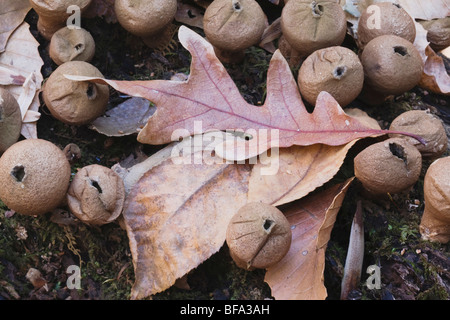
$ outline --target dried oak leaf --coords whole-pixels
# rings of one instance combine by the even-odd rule
[[[305,197],[286,206],[282,210],[292,227],[292,240],[290,249],[284,258],[275,265],[267,269],[265,280],[271,288],[273,297],[279,300],[322,300],[326,298],[327,292],[323,282],[325,261],[325,252],[336,217],[346,193],[353,179],[352,178],[343,183]]]
[[[225,159],[236,160],[247,159],[262,153],[273,147],[288,147],[294,145],[311,145],[315,144],[342,145],[359,138],[384,134],[388,131],[370,129],[364,126],[356,119],[347,115],[331,95],[326,92],[319,93],[313,113],[309,113],[303,103],[297,85],[287,62],[277,49],[271,60],[267,77],[267,98],[263,106],[254,106],[246,102],[225,68],[217,58],[210,43],[187,27],[181,26],[179,30],[179,41],[192,53],[191,72],[187,81],[154,80],[142,81],[119,81],[77,76],[66,75],[69,79],[81,81],[91,81],[110,85],[117,90],[130,95],[146,98],[156,104],[157,110],[137,136],[138,141],[145,144],[166,144],[182,136],[187,136],[214,130],[234,130],[249,133],[250,139],[225,140],[224,145],[218,145],[216,152]]]

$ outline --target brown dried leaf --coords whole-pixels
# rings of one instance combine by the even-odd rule
[[[39,54],[38,48],[39,44],[30,32],[28,23],[23,22],[10,36],[4,52],[0,54],[0,66],[9,73],[14,75],[14,81],[10,84],[4,87],[11,92],[19,103],[21,109],[23,122],[21,133],[25,138],[37,138],[37,133],[36,122],[39,117],[39,107],[40,103],[38,94],[40,90],[43,79],[41,72],[41,68],[44,64]],[[4,77],[0,76],[0,79]]]
[[[133,134],[137,134],[147,122],[149,117],[155,112],[155,107],[151,106],[148,100],[136,97],[133,97],[129,99],[108,111],[102,116],[93,121],[90,125],[90,128],[102,134],[109,136],[123,136]]]
[[[6,43],[11,35],[23,22],[25,17],[31,8],[31,6],[28,0],[2,0],[0,10],[0,53],[4,52],[6,47]]]
[[[327,296],[327,292],[323,282],[323,276],[325,261],[325,252],[336,217],[349,186],[353,180],[352,178],[343,183],[310,195],[300,200],[294,202],[282,209],[292,226],[292,241],[290,249],[285,257],[275,265],[266,270],[265,280],[272,289],[272,295],[279,300],[324,300]]]
[[[193,165],[174,163],[172,157],[146,172],[133,188],[129,194],[123,213],[129,238],[135,272],[135,281],[131,294],[131,299],[140,299],[164,290],[173,285],[175,281],[197,266],[222,247],[226,236],[226,226],[234,213],[246,202],[250,167],[246,165],[230,164],[193,164],[197,153],[182,156],[181,161],[192,161]]]
[[[358,21],[361,13],[371,5],[381,2],[390,2],[399,4],[413,19],[430,20],[432,19],[443,18],[450,15],[450,6],[447,0],[430,0],[426,1],[420,0],[363,0],[359,1],[351,0],[338,0],[346,13],[347,21],[352,25],[351,32],[351,36],[357,36]]]
[[[301,198],[330,180],[337,173],[343,162],[349,149],[354,145],[354,141],[343,146],[331,146],[320,144],[303,147],[295,146],[288,148],[281,149],[278,162],[279,169],[276,174],[261,174],[263,169],[269,170],[265,164],[258,162],[253,168],[249,186],[249,201],[263,201],[278,206]]]

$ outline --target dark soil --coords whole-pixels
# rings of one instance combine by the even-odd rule
[[[44,300],[77,299],[127,300],[135,277],[126,233],[119,222],[99,227],[90,227],[76,220],[66,208],[38,217],[31,217],[15,214],[10,218],[6,207],[0,201],[0,299]],[[421,178],[409,193],[395,196],[385,201],[364,200],[365,246],[364,263],[360,285],[351,293],[351,299],[383,300],[417,300],[421,299],[448,300],[450,295],[449,245],[435,244],[421,240],[418,227],[424,207],[423,194],[423,176],[429,164],[425,162]],[[96,41],[97,49],[93,63],[108,79],[168,79],[177,72],[189,74],[190,54],[174,39],[170,48],[160,52],[145,47],[140,40],[128,34],[117,24],[109,24],[100,18],[83,21],[83,27],[90,31]],[[155,295],[151,299],[272,299],[270,288],[264,281],[264,270],[250,272],[237,268],[228,254],[228,249],[225,244],[222,249],[165,292]],[[72,168],[73,173],[83,166],[96,163],[109,167],[140,150],[149,156],[164,146],[138,145],[135,136],[107,137],[85,126],[68,126],[54,119],[43,104],[37,134],[63,148],[70,143],[78,144],[83,156]],[[351,223],[360,189],[356,182],[350,188],[336,222],[326,251],[325,283],[330,301],[339,299],[341,283]],[[413,109],[429,109],[442,119],[450,133],[450,107],[448,97],[437,95],[416,88],[378,107],[370,107],[357,100],[354,104],[376,118],[385,129],[399,113]],[[257,105],[265,100],[265,78],[271,54],[257,47],[248,50],[245,61],[239,65],[225,65],[247,102]],[[45,63],[42,72],[46,79],[57,66],[48,57],[47,44],[36,31],[37,16],[31,11],[25,20],[31,25],[31,31],[41,44],[40,51]],[[337,176],[330,184],[353,175],[352,157],[372,140],[366,140],[353,148]],[[81,266],[81,289],[67,289],[66,282],[71,274],[66,272],[69,265]],[[370,275],[366,270],[371,264],[381,267],[381,288],[371,290],[365,284]],[[40,271],[45,285],[35,288],[26,276],[31,267]],[[112,89],[109,107],[113,107],[127,98]],[[348,38],[345,45],[355,45]],[[279,12],[274,10],[271,16],[276,17]]]

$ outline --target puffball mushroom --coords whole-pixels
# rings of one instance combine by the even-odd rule
[[[37,26],[39,33],[47,40],[51,40],[52,35],[58,30],[62,28],[66,25],[68,19],[72,13],[66,10],[71,6],[75,6],[79,8],[81,13],[88,7],[92,0],[30,0],[30,4],[39,16]]]
[[[396,194],[407,190],[413,186],[417,181],[420,175],[422,166],[422,158],[420,152],[411,144],[403,139],[397,138],[391,138],[384,141],[373,144],[361,151],[354,159],[354,173],[357,178],[370,195],[377,196],[385,194]]]
[[[118,21],[123,28],[132,34],[141,38],[148,47],[152,48],[156,48],[164,46],[170,42],[171,36],[169,28],[177,12],[177,0],[154,0],[150,1],[138,0],[116,0],[114,4],[114,10]]]
[[[422,76],[423,68],[423,62],[419,52],[410,41],[394,35],[384,35],[371,40],[366,46],[361,55],[361,62],[363,66],[365,77],[365,82],[369,87],[383,95],[396,95],[401,94],[411,89],[418,84]]]
[[[106,85],[80,81],[75,81],[67,79],[64,75],[76,75],[98,77],[104,77],[96,67],[89,63],[81,61],[69,61],[59,66],[50,76],[45,83],[43,89],[43,98],[46,105],[53,116],[57,119],[67,124],[74,125],[83,125],[91,122],[103,114],[106,109],[109,98],[109,87]]]
[[[94,164],[86,166],[81,169],[77,172],[70,185],[67,195],[67,203],[72,213],[83,222],[90,225],[101,225],[109,223],[118,218],[122,211],[125,198],[125,189],[123,181],[112,169],[99,165]]]
[[[49,54],[52,60],[58,65],[60,65],[65,62],[72,61],[81,61],[90,62],[94,56],[95,52],[95,42],[91,34],[86,30],[82,28],[76,29],[65,27],[54,33],[51,39],[49,47]]]
[[[310,105],[315,105],[317,97],[321,91],[326,91],[331,94],[342,107],[346,106],[356,98],[362,90],[364,79],[364,73],[362,65],[358,57],[354,52],[347,48],[338,46],[335,46],[317,50],[307,57],[300,67],[298,74],[298,85],[302,96]]]
[[[204,15],[203,22],[204,31],[207,39],[213,45],[216,55],[222,62],[229,63],[239,63],[245,56],[244,50],[259,43],[266,26],[264,12],[255,0],[214,0],[207,8]]]
[[[13,95],[7,90],[1,87],[0,88],[0,154],[1,154],[12,145],[17,142],[20,136],[21,129],[22,125],[22,118],[20,108],[17,101]]]
[[[255,202],[251,202],[240,208],[230,221],[227,229],[226,238],[226,242],[229,248],[231,257],[239,267],[247,270],[251,270],[257,268],[267,268],[273,265],[279,261],[285,256],[289,249],[291,244],[292,234],[289,223],[283,213],[275,207],[268,204]]]
[[[316,50],[332,46],[339,46],[345,39],[347,23],[345,13],[340,4],[335,1],[323,0],[291,0],[283,7],[281,17],[281,27],[283,36],[292,48],[299,56],[306,57]]]
[[[421,21],[422,26],[427,30],[427,39],[430,43],[430,47],[437,52],[442,50],[450,46],[450,16],[445,18],[437,19]]]
[[[406,140],[417,148],[422,155],[422,159],[438,159],[447,149],[448,141],[445,129],[440,119],[432,114],[427,110],[411,110],[402,113],[393,120],[390,126],[389,130],[411,133],[421,137],[426,141],[426,146],[410,136],[394,134],[388,135],[391,137],[398,137]]]
[[[424,182],[424,198],[425,204],[424,211],[419,228],[423,240],[429,240],[435,242],[446,243],[450,242],[450,157],[436,159],[429,167],[425,175]]]
[[[71,171],[70,165],[61,149],[52,143],[42,139],[28,139],[17,142],[5,151],[0,159],[0,199],[11,209],[21,214],[28,215],[40,215],[50,211],[62,204],[69,186]]]
[[[389,2],[382,2],[371,5],[362,12],[358,23],[357,40],[358,47],[362,50],[373,39],[382,35],[395,35],[403,38],[412,43],[414,42],[416,35],[415,23],[413,19],[400,5]]]

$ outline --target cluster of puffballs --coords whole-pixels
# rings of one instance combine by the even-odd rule
[[[278,44],[280,50],[292,66],[299,66],[298,77],[298,86],[304,100],[313,106],[321,90],[329,92],[343,108],[359,97],[373,105],[381,104],[388,96],[401,94],[415,87],[420,81],[423,71],[423,63],[420,54],[413,44],[416,35],[415,22],[402,7],[390,2],[377,3],[381,19],[379,28],[371,28],[368,23],[371,13],[367,10],[362,13],[359,20],[357,38],[358,53],[342,46],[347,30],[347,21],[342,7],[334,1],[285,0],[281,16],[282,35]],[[450,240],[450,157],[440,158],[447,149],[447,136],[441,121],[427,110],[412,110],[402,114],[393,121],[389,129],[393,131],[406,132],[422,137],[428,144],[424,145],[414,139],[403,135],[392,135],[384,141],[371,145],[358,154],[354,160],[355,175],[362,184],[367,194],[373,198],[409,191],[419,179],[422,167],[422,160],[434,161],[427,171],[424,182],[425,208],[420,228],[423,239],[445,243]],[[249,270],[257,268],[268,268],[281,260],[289,250],[292,235],[286,217],[275,207],[260,203],[251,203],[242,207],[234,216],[228,225],[226,241],[233,259],[239,267]],[[224,63],[239,63],[244,57],[244,51],[250,43],[257,44],[264,30],[264,14],[255,1],[215,1],[207,8],[204,18],[205,37],[213,44],[217,57]],[[431,34],[437,35],[433,43],[444,42],[440,49],[450,46],[448,34],[439,31],[441,27]],[[374,129],[381,129],[377,122],[362,113],[354,113],[358,118]],[[349,114],[355,112],[349,109]]]
[[[422,58],[413,44],[415,37],[414,20],[399,6],[389,2],[376,4],[380,11],[380,28],[369,28],[370,11],[362,12],[358,26],[357,39],[358,53],[342,46],[348,28],[343,8],[335,1],[285,0],[280,20],[282,34],[277,45],[290,64],[299,66],[298,83],[303,99],[313,106],[320,91],[328,91],[343,108],[361,95],[376,104],[388,96],[404,93],[419,83],[423,70]],[[71,162],[77,157],[71,144],[63,150],[50,142],[40,139],[29,139],[17,142],[21,130],[8,130],[9,143],[0,142],[0,198],[11,209],[24,215],[40,215],[66,204],[77,218],[88,224],[99,225],[114,221],[121,213],[125,199],[124,182],[110,169],[96,164],[83,167],[71,178]],[[426,111],[419,110],[404,113],[392,122],[391,130],[413,133],[422,137],[429,143],[425,146],[410,138],[399,135],[369,146],[355,157],[355,175],[369,193],[373,195],[400,193],[411,188],[419,178],[423,159],[433,160],[426,174],[424,183],[425,209],[420,228],[423,238],[447,243],[450,238],[450,157],[441,157],[447,148],[447,138],[441,121]],[[109,90],[106,85],[68,80],[63,74],[104,77],[90,62],[95,52],[95,42],[89,32],[81,28],[68,28],[65,24],[68,17],[67,6],[76,5],[83,12],[88,9],[91,0],[52,1],[30,0],[32,7],[39,14],[38,29],[41,35],[49,41],[49,56],[58,66],[45,82],[43,89],[43,99],[51,114],[57,119],[69,125],[82,125],[90,123],[105,112],[109,98]],[[231,220],[227,230],[227,241],[232,259],[244,269],[267,268],[281,260],[289,250],[292,236],[289,223],[283,213],[275,207],[260,203],[250,203],[241,208]],[[213,46],[217,56],[223,63],[240,63],[245,57],[245,50],[259,43],[267,26],[267,18],[256,0],[213,0],[206,8],[203,20],[203,26],[206,38]],[[147,1],[115,0],[115,12],[119,23],[125,30],[141,39],[149,47],[158,48],[170,41],[177,7],[177,0],[157,0]],[[5,89],[0,89],[0,114],[20,122],[20,111],[14,98]],[[447,36],[439,37],[441,28],[437,27],[432,43],[438,43]],[[431,31],[434,25],[423,25]]]

